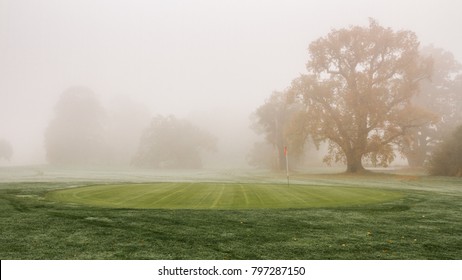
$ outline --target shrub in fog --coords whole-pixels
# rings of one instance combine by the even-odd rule
[[[455,130],[452,135],[443,140],[443,142],[438,145],[432,155],[429,164],[429,171],[431,175],[448,176],[462,176],[462,126],[458,126]]]

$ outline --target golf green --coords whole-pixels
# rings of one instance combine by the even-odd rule
[[[330,207],[379,203],[401,198],[403,194],[399,192],[373,188],[353,187],[297,185],[262,184],[207,183],[196,183],[171,182],[167,183],[130,184],[96,185],[64,189],[50,192],[46,195],[47,199],[60,202],[82,204],[102,207],[125,208],[184,209],[248,209]]]

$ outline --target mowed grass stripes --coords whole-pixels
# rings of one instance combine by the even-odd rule
[[[273,184],[198,183],[171,182],[167,183],[131,184],[97,185],[59,190],[51,192],[46,195],[47,199],[60,202],[90,205],[103,207],[126,208],[180,209],[249,209],[284,208],[335,207],[339,206],[358,205],[384,202],[401,198],[404,194],[394,191],[371,188],[328,186],[281,185]]]

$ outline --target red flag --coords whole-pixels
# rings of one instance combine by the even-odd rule
[[[287,146],[285,146],[284,149],[284,155],[287,156],[287,152],[288,152]]]

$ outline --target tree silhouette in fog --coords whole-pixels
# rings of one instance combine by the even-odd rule
[[[300,154],[302,153],[301,148],[306,142],[308,135],[297,130],[293,120],[302,108],[297,104],[291,101],[291,96],[286,92],[279,92],[275,91],[252,115],[252,127],[254,131],[265,136],[266,143],[258,143],[254,145],[248,156],[248,160],[251,165],[269,167],[280,170],[285,170],[286,166],[286,158],[284,152],[285,147],[289,146],[289,154],[291,158],[291,165],[297,161]]]
[[[139,166],[157,168],[198,168],[202,167],[201,151],[212,151],[215,149],[216,141],[214,137],[185,120],[178,119],[173,116],[164,117],[159,115],[153,119],[150,125],[145,131],[141,138],[139,149],[133,160],[134,165]]]
[[[402,154],[406,156],[408,162],[411,167],[422,167],[427,160],[436,145],[442,141],[444,137],[451,133],[457,126],[462,124],[462,65],[454,58],[453,54],[442,49],[431,46],[426,46],[421,51],[422,54],[433,57],[433,69],[431,79],[421,81],[419,94],[413,97],[413,103],[435,113],[439,117],[439,122],[419,127],[413,128],[404,138],[399,148]]]
[[[106,149],[104,141],[104,126],[105,112],[99,101],[93,91],[84,87],[72,87],[65,91],[60,97],[55,107],[55,115],[46,130],[45,135],[45,145],[48,162],[52,164],[69,164],[73,165],[94,164],[102,163]]]
[[[11,158],[13,154],[13,150],[11,145],[8,141],[4,139],[0,139],[0,159],[5,159],[9,161]]]

